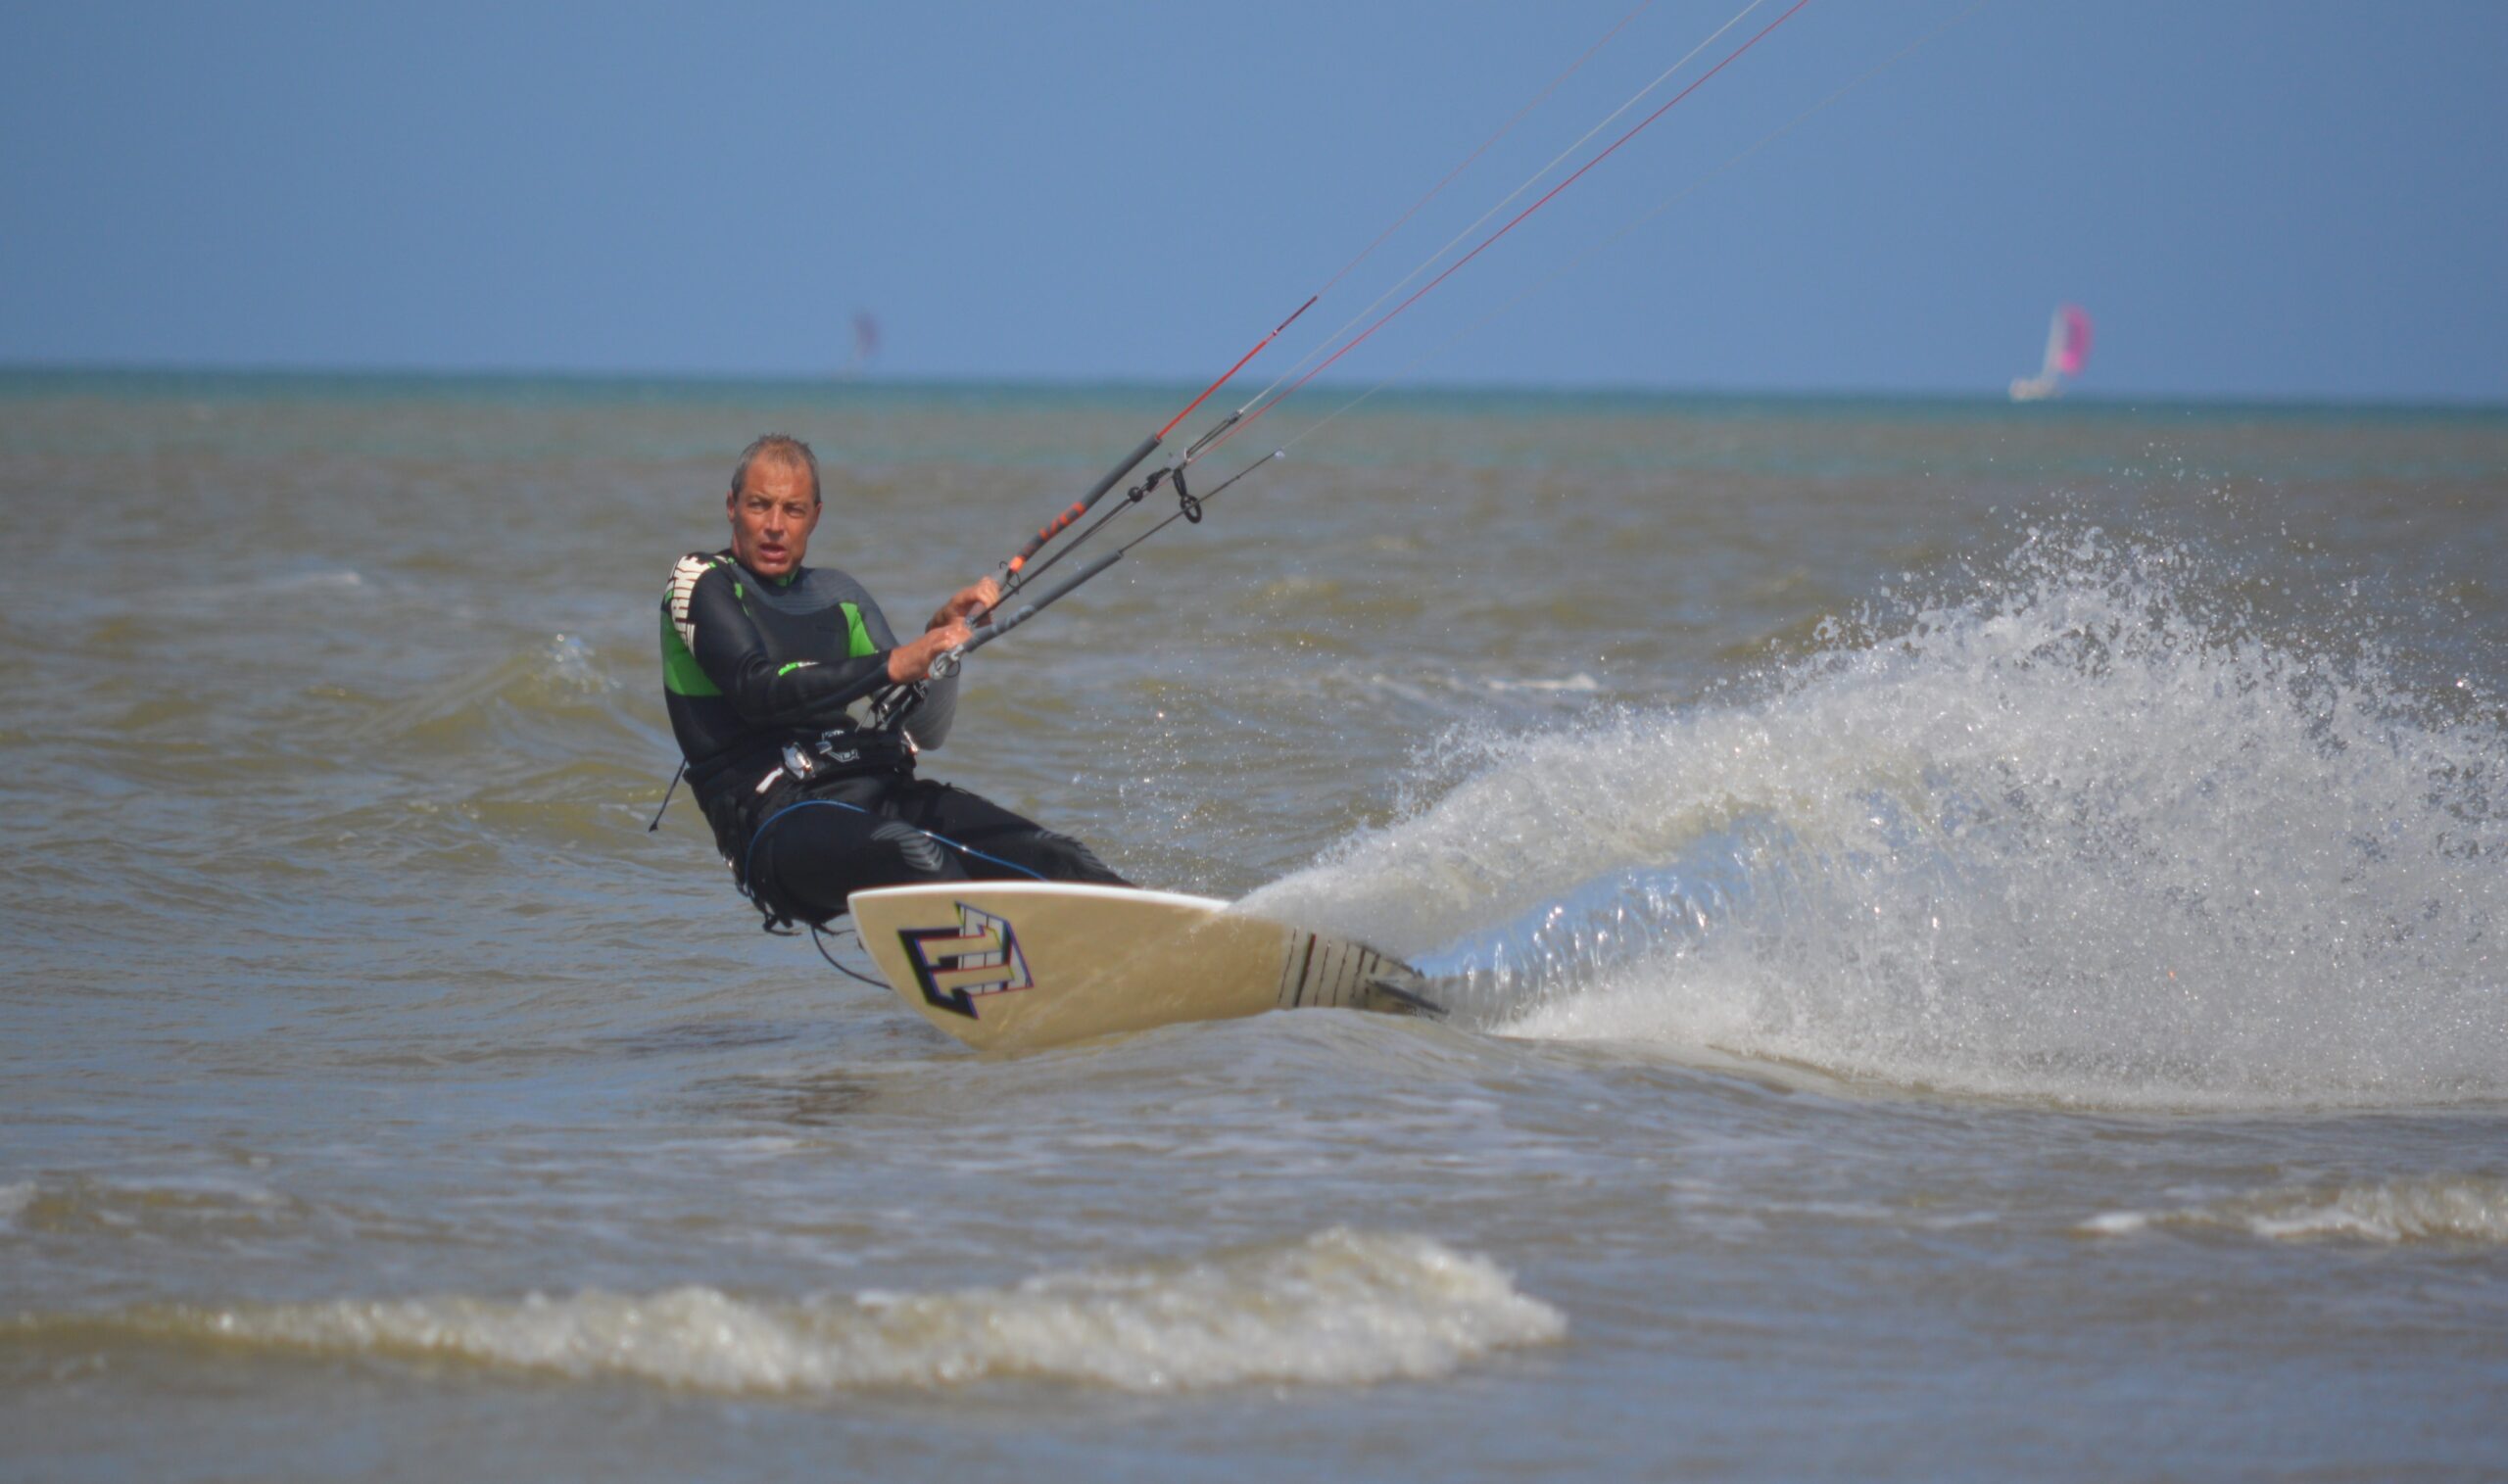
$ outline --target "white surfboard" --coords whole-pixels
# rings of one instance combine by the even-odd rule
[[[1102,886],[1023,882],[977,882],[880,888],[855,893],[848,902],[861,941],[899,997],[942,1029],[981,1050],[1025,1050],[1182,1022],[1248,1016],[1274,1009],[1320,1007],[1433,1015],[1443,1013],[1421,993],[1421,978],[1400,961],[1357,943],[1242,913],[1216,899]]]

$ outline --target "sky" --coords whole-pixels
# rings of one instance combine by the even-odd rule
[[[775,377],[833,375],[849,362],[857,312],[881,326],[873,375],[909,380],[1207,381],[1312,293],[1330,290],[1248,375],[1285,369],[1452,238],[1429,277],[1772,21],[1784,22],[1324,374],[1336,382],[1994,396],[2036,365],[2053,308],[2079,303],[2098,326],[2080,396],[2508,404],[2507,6],[2481,0],[1767,0],[1478,230],[1470,224],[1738,14],[1750,0],[1248,0],[1150,3],[306,4],[13,0],[0,18],[0,365],[416,370]]]

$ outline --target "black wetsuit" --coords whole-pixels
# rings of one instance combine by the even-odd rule
[[[667,706],[693,790],[740,885],[775,919],[822,923],[844,912],[847,894],[870,886],[977,878],[1045,879],[1123,884],[1083,843],[1043,829],[966,790],[914,776],[915,751],[940,745],[954,705],[954,681],[940,683],[894,726],[868,731],[856,713],[884,687],[894,637],[871,595],[850,577],[833,568],[800,568],[781,583],[760,579],[726,552],[690,554],[677,563],[662,603],[660,631]]]

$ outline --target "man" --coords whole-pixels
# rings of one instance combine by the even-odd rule
[[[899,645],[868,592],[842,570],[801,564],[823,510],[816,460],[807,444],[781,434],[751,442],[737,464],[725,504],[733,543],[723,551],[690,553],[676,565],[662,605],[661,640],[667,706],[691,786],[741,886],[773,925],[797,921],[820,925],[845,912],[849,893],[872,886],[977,878],[1044,879],[1125,885],[1081,842],[1043,829],[968,791],[914,776],[916,752],[940,745],[954,708],[956,678],[930,682],[933,660],[969,641],[969,623],[1000,598],[989,577],[950,597],[916,640]],[[885,719],[868,715],[875,696],[923,682],[926,688]]]

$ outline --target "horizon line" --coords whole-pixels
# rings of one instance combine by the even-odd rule
[[[1165,395],[1195,384],[1187,377],[983,376],[947,373],[894,376],[849,372],[768,372],[261,363],[0,360],[0,381],[47,378],[254,380],[481,383],[548,383],[620,387],[668,385],[888,392],[966,393],[1008,390],[1059,393]],[[1393,399],[1447,396],[1783,402],[1890,402],[1972,406],[2018,407],[1998,389],[1694,385],[1624,382],[1533,382],[1424,380],[1390,386],[1324,379],[1314,387]],[[2113,391],[2091,389],[2028,406],[2124,410],[2147,404],[2178,407],[2508,412],[2508,401],[2426,394],[2220,393],[2174,390]]]

